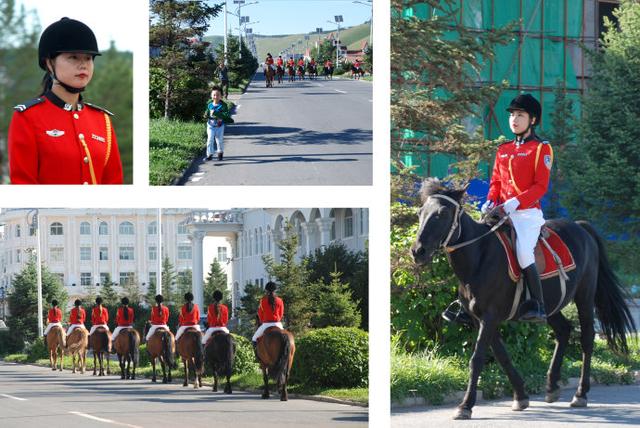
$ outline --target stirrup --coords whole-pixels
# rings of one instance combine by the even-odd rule
[[[442,318],[449,322],[454,323],[458,323],[464,325],[471,326],[473,325],[473,321],[471,317],[464,309],[462,305],[459,300],[455,300],[441,314]],[[457,309],[453,309],[456,307],[457,305]]]
[[[523,309],[526,311],[519,316],[519,321],[530,322],[540,322],[538,323],[546,322],[547,316],[544,310],[544,306],[538,301],[534,299],[523,302],[519,310],[521,313]]]

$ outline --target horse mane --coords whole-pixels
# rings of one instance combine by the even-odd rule
[[[429,177],[424,180],[422,184],[420,192],[421,202],[424,203],[431,196],[439,194],[440,195],[444,195],[452,198],[455,200],[460,201],[462,197],[466,192],[466,187],[459,189],[447,187],[444,183],[437,178],[433,177]]]

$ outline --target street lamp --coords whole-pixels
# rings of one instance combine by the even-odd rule
[[[337,67],[339,61],[340,41],[340,25],[343,21],[343,16],[341,15],[338,15],[334,16],[334,21],[326,21],[330,23],[337,25],[337,31],[336,50],[336,65]]]
[[[319,57],[320,41],[320,36],[323,30],[321,27],[317,27],[316,30],[317,36],[318,34],[317,51],[317,57]]]
[[[242,38],[241,31],[243,20],[242,19],[241,10],[242,6],[256,5],[259,2],[257,1],[249,3],[245,3],[245,0],[233,0],[233,3],[238,5],[236,12],[236,14],[232,14],[238,17],[239,27],[238,26],[239,36],[239,58],[241,58],[241,50]],[[247,16],[247,21],[243,22],[248,22],[248,18]],[[233,13],[227,12],[231,14]]]
[[[371,8],[370,30],[369,43],[369,48],[371,47],[372,43],[373,22],[373,0],[363,0],[365,1],[359,0],[353,0],[353,3],[368,6]]]
[[[37,264],[37,296],[38,318],[38,328],[39,336],[43,336],[43,332],[44,328],[43,323],[43,313],[42,290],[42,280],[41,257],[40,232],[38,213],[39,213],[39,209],[32,209],[27,214],[27,223],[29,223],[29,215],[33,213],[30,227],[35,228],[36,232],[37,250],[36,248]]]

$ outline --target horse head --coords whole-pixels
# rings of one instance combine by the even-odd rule
[[[419,218],[419,226],[416,240],[410,249],[415,263],[419,265],[424,265],[431,261],[436,250],[448,244],[459,223],[459,217],[462,211],[461,201],[466,191],[466,187],[462,189],[454,189],[446,187],[436,178],[429,178],[424,181],[420,192],[422,204],[418,214]]]

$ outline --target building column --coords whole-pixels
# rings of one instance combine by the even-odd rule
[[[306,222],[301,222],[300,225],[303,232],[304,233],[303,242],[300,243],[301,248],[304,250],[303,257],[311,253],[311,242],[310,235],[313,231],[313,224]]]
[[[194,297],[194,303],[199,305],[201,312],[204,308],[203,303],[204,300],[203,295],[203,240],[206,234],[204,231],[196,230],[188,236],[192,243],[192,290]]]
[[[332,218],[319,218],[315,220],[320,232],[320,246],[329,246],[330,242],[330,235],[331,227],[333,220]]]

